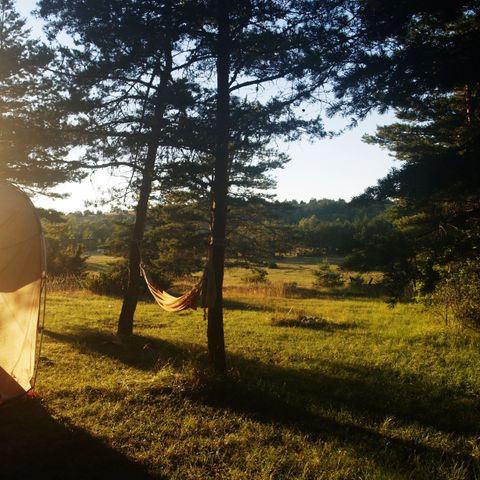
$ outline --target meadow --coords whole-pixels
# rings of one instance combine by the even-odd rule
[[[206,350],[206,323],[201,310],[167,314],[149,300],[141,301],[137,311],[134,337],[119,339],[114,334],[121,300],[92,294],[80,289],[50,294],[35,398],[10,404],[0,409],[0,435],[2,446],[2,478],[123,479],[341,479],[436,479],[480,479],[480,337],[452,325],[447,326],[420,304],[401,304],[392,309],[380,298],[369,298],[346,291],[312,291],[312,263],[287,258],[269,271],[270,285],[247,285],[242,279],[246,272],[236,267],[227,270],[225,328],[229,373],[225,379],[209,373]],[[286,282],[297,284],[298,292],[290,296],[279,286]]]

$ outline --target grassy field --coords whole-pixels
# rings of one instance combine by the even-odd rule
[[[225,324],[229,374],[225,380],[208,373],[206,353],[206,324],[201,310],[169,315],[150,302],[138,305],[135,337],[121,341],[113,335],[120,306],[118,299],[95,296],[85,292],[55,293],[50,298],[37,390],[40,397],[0,408],[2,478],[127,479],[362,479],[480,479],[480,338],[444,325],[418,305],[400,305],[391,310],[382,300],[346,296],[289,298],[242,287],[242,272],[233,268],[227,278]],[[272,282],[294,281],[306,289],[311,287],[313,266],[287,260],[271,272]],[[311,321],[296,326],[277,326],[284,320],[290,325],[303,316]]]

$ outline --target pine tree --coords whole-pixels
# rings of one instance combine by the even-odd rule
[[[92,0],[76,2],[43,0],[39,11],[48,21],[51,38],[63,31],[75,38],[76,46],[64,48],[56,68],[69,93],[64,107],[74,119],[69,128],[75,132],[77,143],[85,148],[81,166],[84,170],[102,168],[129,171],[131,176],[130,187],[136,198],[135,218],[129,249],[129,281],[118,323],[118,334],[132,334],[140,280],[140,251],[144,235],[150,196],[162,176],[162,169],[182,154],[177,147],[188,148],[182,140],[182,127],[192,110],[196,88],[184,74],[190,60],[181,55],[181,45],[184,36],[181,13],[184,7],[169,0],[162,2],[147,2],[111,0],[99,3]]]
[[[208,52],[212,52],[216,71],[216,114],[212,222],[212,234],[209,258],[215,273],[216,300],[214,306],[208,310],[208,341],[210,358],[217,372],[222,373],[226,370],[223,324],[223,285],[230,171],[233,155],[231,148],[232,133],[238,131],[232,113],[233,98],[252,87],[258,89],[267,86],[275,90],[263,102],[259,101],[259,118],[269,118],[270,137],[284,136],[290,139],[297,138],[302,131],[318,136],[326,135],[319,115],[303,115],[305,103],[318,100],[322,90],[338,69],[342,67],[344,51],[349,40],[342,32],[348,20],[341,2],[331,1],[300,2],[296,1],[277,2],[214,0],[208,7],[211,20],[204,25],[201,46]],[[212,25],[216,34],[209,35]]]
[[[52,106],[58,97],[58,93],[53,87],[51,76],[48,73],[48,66],[52,58],[52,53],[43,44],[30,38],[30,32],[25,26],[25,22],[16,11],[13,0],[0,0],[0,180],[5,180],[42,192],[47,188],[79,177],[76,161],[69,162],[54,154],[55,150],[65,152],[67,139],[58,136],[61,123],[61,118]]]
[[[335,81],[336,94],[343,100],[332,110],[363,116],[376,107],[380,112],[394,107],[399,121],[389,126],[380,127],[375,135],[365,139],[389,150],[402,165],[393,170],[375,187],[368,189],[367,196],[395,200],[395,206],[390,213],[390,219],[397,228],[402,248],[391,248],[390,274],[393,285],[401,292],[408,283],[413,283],[423,291],[430,291],[439,279],[441,269],[451,261],[475,257],[479,246],[480,178],[476,164],[480,150],[479,120],[480,108],[480,70],[477,47],[480,41],[480,5],[475,0],[456,0],[441,3],[429,1],[379,2],[364,0],[355,2],[352,29],[358,31],[358,48],[351,52],[350,66]]]
[[[376,198],[396,198],[397,202],[391,213],[393,221],[409,240],[411,256],[410,280],[418,280],[422,285],[422,291],[430,292],[439,279],[442,266],[477,257],[480,246],[480,175],[478,167],[478,156],[480,152],[480,127],[478,102],[470,115],[466,110],[464,92],[460,91],[446,97],[428,100],[397,113],[400,122],[379,128],[375,135],[367,138],[369,142],[378,144],[392,152],[403,163],[367,192]]]
[[[341,101],[331,110],[351,114],[364,116],[374,108],[384,112],[389,108],[409,108],[412,102],[421,102],[427,99],[450,94],[464,89],[466,105],[478,96],[480,66],[477,60],[477,47],[480,42],[480,7],[477,0],[451,0],[445,3],[429,0],[379,1],[369,0],[357,0],[351,3],[351,21],[348,27],[351,36],[356,38],[354,48],[349,49],[347,67],[334,80],[334,90]]]

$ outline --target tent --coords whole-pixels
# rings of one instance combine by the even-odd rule
[[[32,204],[27,196],[17,188],[9,184],[0,182],[0,404],[8,400],[28,392],[33,387],[37,361],[39,324],[42,310],[42,296],[45,284],[45,246],[41,226]]]

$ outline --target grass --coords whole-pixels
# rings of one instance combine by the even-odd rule
[[[277,268],[265,268],[267,275],[267,282],[258,284],[254,288],[246,283],[244,279],[249,276],[250,271],[245,268],[237,267],[229,268],[225,283],[225,289],[232,294],[241,295],[242,293],[255,296],[275,295],[280,297],[285,291],[285,287],[297,292],[299,296],[338,296],[353,295],[358,296],[358,289],[350,287],[350,277],[359,273],[339,268],[343,260],[339,257],[327,257],[333,270],[340,272],[345,282],[343,286],[333,290],[329,288],[312,288],[315,281],[314,271],[318,268],[323,259],[318,257],[285,257],[274,261]],[[367,272],[362,275],[366,284],[371,281],[375,284],[381,280],[382,276],[381,272]]]
[[[404,304],[390,310],[381,300],[349,297],[292,298],[251,296],[227,289],[225,326],[229,368],[228,378],[217,378],[207,370],[206,327],[201,310],[169,315],[150,302],[138,305],[135,337],[121,341],[113,335],[120,306],[119,300],[78,292],[51,295],[37,389],[41,399],[17,402],[0,409],[0,436],[2,444],[2,472],[5,478],[76,478],[245,479],[412,479],[480,479],[480,338],[441,324],[418,305]],[[308,318],[314,329],[292,322],[278,326],[278,319]],[[295,273],[281,272],[303,282],[305,271],[293,263]],[[227,281],[234,286],[236,271]]]
[[[92,272],[103,272],[107,271],[110,265],[121,260],[119,257],[114,257],[106,255],[96,252],[87,252],[87,259],[86,263],[89,271]]]

